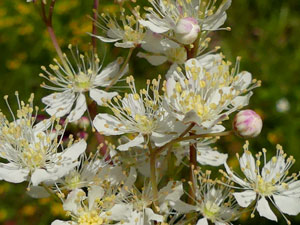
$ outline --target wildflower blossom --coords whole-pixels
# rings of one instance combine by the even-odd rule
[[[1,112],[0,117],[0,156],[8,162],[6,163],[0,163],[0,178],[9,182],[16,183],[20,183],[24,181],[28,181],[34,185],[37,185],[42,182],[47,181],[54,181],[68,173],[73,168],[78,164],[77,159],[86,149],[86,142],[82,140],[72,145],[70,143],[69,148],[59,151],[61,140],[59,136],[63,134],[64,129],[55,118],[48,119],[35,124],[38,108],[33,109],[33,94],[26,105],[23,101],[19,101],[18,94],[17,95],[17,100],[19,108],[16,117],[13,113],[9,106],[6,95],[5,99],[13,117],[13,122],[8,121],[6,117]]]
[[[234,195],[239,205],[243,207],[248,207],[255,203],[252,218],[256,209],[259,213],[259,215],[272,220],[277,221],[277,217],[270,208],[269,203],[270,202],[277,208],[286,220],[288,224],[290,223],[284,215],[284,214],[293,215],[297,215],[300,211],[300,183],[297,179],[299,175],[297,174],[288,175],[289,170],[295,162],[295,159],[291,156],[287,158],[287,156],[280,145],[277,145],[277,151],[275,156],[273,156],[267,163],[266,154],[266,149],[256,154],[256,159],[254,158],[249,150],[249,145],[248,141],[244,146],[244,152],[242,156],[238,157],[241,169],[246,178],[243,179],[234,174],[227,164],[225,164],[226,171],[225,175],[239,185],[239,189],[243,189],[246,191],[240,192],[235,192]],[[262,154],[264,164],[262,169],[260,169]]]
[[[117,21],[116,17],[112,17],[108,14],[104,14],[98,15],[101,21],[99,22],[96,21],[96,25],[105,32],[106,36],[96,35],[90,34],[96,37],[102,41],[110,43],[112,42],[116,42],[115,45],[116,47],[127,48],[133,48],[138,46],[144,42],[145,34],[144,27],[139,23],[138,18],[140,17],[139,10],[139,5],[135,9],[135,15],[125,15],[123,9],[120,16],[121,24]]]
[[[187,57],[187,52],[185,48],[181,46],[177,43],[171,40],[164,38],[162,35],[158,34],[148,31],[146,36],[145,39],[145,43],[140,46],[149,53],[146,53],[140,52],[136,55],[139,57],[144,58],[151,64],[155,66],[160,65],[167,61],[173,63],[182,64],[186,61]]]
[[[68,211],[71,217],[72,217],[72,221],[65,221],[57,220],[52,223],[52,225],[67,224],[76,224],[80,225],[87,224],[108,224],[120,222],[126,222],[131,219],[132,205],[126,203],[128,190],[132,189],[132,187],[136,179],[136,173],[132,167],[127,178],[124,182],[114,185],[109,182],[104,182],[99,185],[90,187],[87,194],[81,189],[76,189],[69,193],[63,204],[64,210]]]
[[[150,2],[154,8],[150,7],[145,9],[149,12],[146,16],[147,20],[140,19],[140,23],[152,31],[156,33],[165,33],[169,31],[173,31],[179,42],[186,44],[191,44],[197,38],[199,31],[209,31],[218,30],[224,23],[226,19],[226,11],[229,7],[231,3],[231,0],[223,1],[218,8],[215,5],[216,1],[211,1],[206,5],[204,1],[188,1],[182,0],[178,1],[172,0],[151,0]]]
[[[195,193],[195,200],[194,198],[195,205],[190,205],[183,202],[178,202],[175,209],[181,212],[195,211],[199,213],[204,218],[200,218],[197,222],[197,225],[205,225],[209,224],[208,220],[218,225],[222,225],[231,224],[231,221],[237,220],[241,214],[239,205],[236,202],[233,196],[229,187],[219,184],[219,180],[212,180],[210,177],[212,171],[207,171],[204,173],[199,169],[194,170],[193,176],[195,187],[193,188]],[[189,184],[192,185],[192,183]]]
[[[219,122],[227,119],[229,114],[246,105],[253,92],[246,93],[250,90],[260,85],[260,82],[253,80],[251,74],[247,72],[243,72],[239,73],[239,60],[234,69],[230,70],[231,62],[225,62],[220,54],[215,55],[208,55],[199,59],[191,59],[185,62],[185,72],[175,64],[169,69],[167,76],[167,80],[164,85],[165,91],[165,96],[164,100],[166,109],[179,120],[185,123],[195,123],[200,126],[205,128],[209,128],[215,125]],[[248,93],[245,95],[241,94]]]
[[[202,165],[218,166],[223,165],[226,161],[228,157],[228,155],[220,152],[215,149],[217,148],[212,148],[211,145],[212,144],[216,142],[216,138],[204,138],[198,140],[194,143],[196,147],[197,153],[197,162]],[[182,142],[175,144],[173,147],[173,151],[177,159],[176,165],[180,165],[182,162],[183,158],[188,157],[189,157],[190,143],[188,142]],[[216,125],[213,130],[214,131],[207,130],[204,132],[209,133],[215,133],[223,131],[226,128],[222,127],[224,126]]]
[[[55,92],[43,98],[42,102],[46,104],[46,110],[48,114],[53,115],[57,117],[61,117],[69,114],[68,118],[70,123],[81,118],[81,117],[87,109],[87,104],[85,94],[88,91],[90,96],[98,105],[103,105],[102,98],[111,98],[117,95],[117,92],[108,92],[98,89],[100,87],[108,87],[117,75],[121,77],[126,72],[127,68],[120,74],[119,68],[121,63],[120,58],[113,62],[103,69],[98,56],[93,53],[91,56],[80,54],[78,50],[74,53],[70,44],[69,47],[74,62],[69,61],[66,55],[64,55],[64,59],[67,63],[61,64],[55,59],[56,65],[50,65],[50,67],[53,72],[49,72],[44,66],[42,69],[48,76],[41,74],[39,74],[53,84],[55,86],[50,86],[44,83],[41,86],[47,89],[53,90]]]
[[[105,135],[119,135],[127,133],[138,133],[138,136],[131,141],[123,145],[118,146],[118,150],[128,150],[129,147],[135,146],[150,141],[144,139],[144,135],[148,138],[150,135],[152,139],[157,145],[162,145],[171,139],[169,138],[175,135],[171,132],[178,129],[171,129],[175,126],[181,127],[178,123],[177,126],[174,121],[162,107],[162,99],[159,93],[160,78],[152,80],[152,86],[150,80],[147,81],[147,88],[140,90],[140,93],[137,92],[135,87],[134,78],[131,76],[126,79],[132,92],[131,94],[125,94],[125,97],[117,96],[110,100],[108,100],[106,106],[113,110],[114,116],[103,113],[98,114],[93,121],[95,128],[101,133]],[[149,93],[151,89],[153,94]]]
[[[119,183],[125,180],[125,177],[120,166],[114,166],[109,164],[110,162],[99,158],[99,154],[98,151],[95,155],[91,154],[87,157],[86,154],[81,155],[80,159],[80,163],[75,167],[67,174],[63,177],[57,181],[58,185],[61,190],[67,189],[68,190],[73,190],[85,187],[89,187],[101,184],[104,180],[112,185]]]

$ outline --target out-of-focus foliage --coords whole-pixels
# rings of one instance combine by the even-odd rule
[[[261,0],[238,0],[233,2],[228,14],[228,20],[226,24],[232,28],[232,32],[220,31],[213,36],[212,46],[221,45],[223,53],[233,62],[236,56],[242,56],[241,69],[250,71],[254,77],[263,81],[262,87],[255,90],[249,107],[257,111],[264,118],[264,127],[261,135],[257,139],[251,140],[252,152],[258,151],[265,146],[270,152],[275,150],[276,143],[281,143],[287,153],[294,155],[296,159],[300,159],[299,139],[300,135],[300,28],[300,0],[281,1]],[[41,72],[40,65],[49,65],[56,54],[39,14],[39,9],[23,0],[0,0],[0,79],[1,83],[0,96],[11,95],[11,102],[15,101],[13,96],[15,89],[19,91],[21,98],[27,99],[32,91],[36,94],[36,104],[42,106],[37,100],[50,93],[38,86],[43,80],[37,75]],[[12,185],[1,181],[0,186],[0,224],[12,225],[17,224],[23,225],[44,224],[50,224],[54,217],[64,216],[60,205],[47,199],[37,200],[31,199],[23,194],[27,186],[19,185]],[[88,17],[91,13],[93,0],[57,0],[54,15],[54,28],[63,51],[69,43],[76,45],[82,50],[87,50],[90,46],[90,37],[85,33],[91,31],[91,21]],[[153,68],[143,59],[134,58],[131,65],[131,72],[140,82],[146,78],[155,77],[159,73],[163,74],[167,70],[168,64],[159,69]],[[244,141],[234,136],[230,136],[222,139],[219,149],[228,152],[231,156],[230,164],[234,166],[237,162],[234,157],[235,153],[241,152]],[[105,62],[107,63],[119,56],[125,55],[126,51],[114,48],[110,45],[98,43],[99,54],[105,57]],[[108,11],[118,14],[118,7],[110,0],[100,0],[100,11]],[[273,223],[261,218],[257,218],[253,220],[247,220],[247,224],[255,224],[258,220],[263,224],[271,224]],[[0,107],[3,111],[7,112],[6,104],[1,100]],[[296,163],[292,170],[300,171],[300,164]],[[300,217],[291,222],[295,224],[300,222]],[[147,0],[139,0],[140,4],[145,5]],[[286,223],[281,219],[282,224]]]

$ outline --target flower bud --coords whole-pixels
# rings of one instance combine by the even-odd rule
[[[245,138],[252,138],[258,136],[260,133],[263,125],[262,120],[258,114],[252,110],[243,110],[236,114],[233,123],[233,128],[237,134],[238,135]]]
[[[179,20],[175,28],[175,36],[177,40],[181,43],[186,45],[188,44],[192,44],[197,38],[200,31],[200,28],[198,24],[197,20],[191,17],[187,17]]]

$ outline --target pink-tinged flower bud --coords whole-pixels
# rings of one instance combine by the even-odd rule
[[[191,17],[187,17],[179,20],[175,28],[175,36],[178,41],[183,44],[192,44],[197,38],[200,31],[200,28],[198,24],[197,20]]]
[[[243,110],[238,113],[235,116],[233,123],[233,128],[237,134],[238,135],[244,138],[252,138],[258,136],[260,133],[263,125],[261,117],[254,111],[252,110]]]
[[[85,129],[88,127],[89,127],[90,123],[90,122],[89,118],[88,118],[84,116],[80,118],[78,122],[79,127]]]
[[[87,140],[88,136],[88,133],[83,131],[81,131],[77,133],[77,137],[81,139]]]

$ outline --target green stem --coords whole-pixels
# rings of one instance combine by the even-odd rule
[[[117,75],[105,89],[105,91],[107,91],[117,82],[124,71],[132,55],[133,51],[136,48],[130,48],[130,49],[126,58],[126,59],[121,68],[118,75]]]
[[[151,146],[151,144],[149,140],[148,146],[150,153],[150,179],[152,190],[153,198],[153,202],[154,208],[152,209],[156,212],[157,212],[157,208],[158,192],[157,184],[156,169],[156,155]]]

